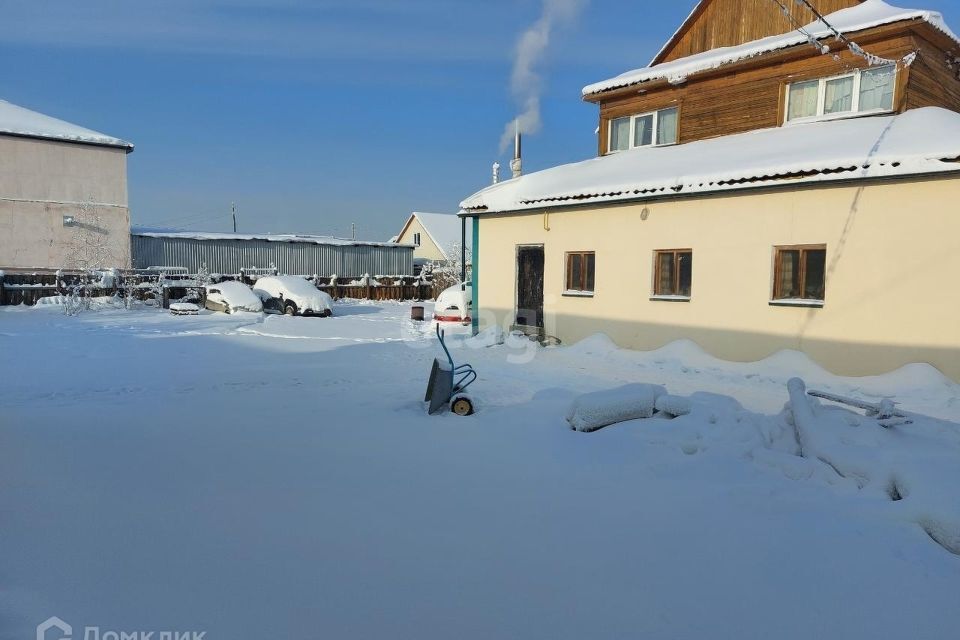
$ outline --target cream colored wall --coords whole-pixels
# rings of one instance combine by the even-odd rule
[[[846,375],[878,374],[912,362],[929,362],[960,382],[960,232],[960,178],[844,187],[806,189],[555,212],[546,220],[543,213],[483,218],[480,223],[479,294],[481,325],[512,322],[516,288],[516,246],[523,244],[545,245],[545,319],[547,332],[569,344],[601,330],[622,346],[648,350],[682,338],[690,338],[718,357],[741,361],[755,361],[781,349],[800,349],[829,370]],[[774,245],[827,244],[826,305],[821,309],[770,306]],[[650,301],[654,249],[693,248],[692,298],[690,302]],[[596,292],[593,298],[563,297],[565,251],[596,251]]]
[[[99,238],[118,267],[130,266],[129,214],[127,196],[126,153],[124,149],[40,140],[0,135],[0,267],[41,268],[68,267],[80,234]],[[63,215],[88,218],[86,226],[63,227]],[[80,207],[86,203],[91,212],[83,214]]]
[[[414,250],[414,260],[445,261],[446,257],[439,247],[434,243],[429,234],[417,218],[414,218],[402,235],[398,238],[398,242],[404,244],[414,244],[414,233],[420,233],[421,237],[421,244]]]

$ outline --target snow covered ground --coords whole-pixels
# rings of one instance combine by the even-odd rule
[[[409,321],[409,305],[348,303],[328,319],[211,314],[180,318],[152,310],[99,310],[68,318],[55,307],[0,309],[0,639],[33,638],[37,624],[55,614],[77,629],[206,631],[207,640],[226,638],[949,638],[960,628],[960,557],[948,550],[960,528],[960,387],[920,364],[875,379],[837,379],[790,352],[753,365],[717,361],[684,342],[650,354],[621,351],[600,335],[573,347],[542,349],[528,343],[456,336],[455,358],[478,368],[477,415],[426,417],[421,400],[436,345],[429,328]],[[671,394],[691,397],[692,413],[675,420],[638,420],[587,434],[572,432],[564,417],[575,395],[639,382],[663,385]],[[811,404],[814,426],[797,435],[787,403],[786,380],[799,375],[812,387],[867,399],[896,396],[903,408],[938,417],[887,430],[847,411]]]

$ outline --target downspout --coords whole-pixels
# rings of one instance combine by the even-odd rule
[[[458,306],[462,307],[465,303],[466,275],[466,218],[461,217],[461,265],[460,281],[461,283],[461,291],[460,302]],[[461,318],[464,318],[465,310],[461,309]],[[475,311],[471,313],[471,319],[476,315]],[[471,309],[476,309],[474,308],[471,303]]]
[[[466,281],[466,218],[461,217],[461,291],[465,291]]]
[[[479,217],[473,217],[472,220],[473,227],[472,231],[473,235],[472,244],[472,328],[472,334],[476,336],[479,332],[479,273],[480,221]]]

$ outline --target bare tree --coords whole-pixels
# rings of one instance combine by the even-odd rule
[[[93,285],[99,284],[105,276],[103,271],[115,265],[116,259],[111,250],[108,231],[92,197],[79,205],[70,225],[72,232],[67,248],[65,268],[80,271],[80,275],[68,284],[65,277],[59,276],[66,291],[64,310],[67,315],[76,315],[89,309]]]
[[[458,241],[451,244],[446,252],[449,259],[434,268],[432,272],[435,295],[444,290],[461,282],[463,260],[465,256],[467,268],[467,281],[471,281],[472,250],[467,246],[465,252],[461,252],[462,244]]]
[[[91,197],[78,206],[77,211],[73,217],[72,227],[73,231],[71,240],[68,244],[67,261],[65,267],[85,271],[100,270],[116,266],[117,260],[111,251],[109,231],[104,224],[103,218]]]

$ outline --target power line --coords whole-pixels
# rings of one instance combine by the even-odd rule
[[[909,66],[915,59],[918,53],[917,51],[912,52],[899,60],[893,60],[874,55],[866,51],[859,45],[855,42],[849,39],[829,22],[816,8],[809,0],[796,0],[808,8],[818,20],[824,24],[836,37],[840,41],[844,43],[851,52],[867,60],[871,65],[890,64],[896,64],[903,62]]]
[[[779,6],[782,14],[791,22],[798,32],[805,36],[809,44],[818,50],[821,54],[825,55],[830,52],[829,47],[820,43],[818,38],[808,31],[805,25],[801,24],[793,15],[790,9],[780,0],[772,0],[775,4]],[[840,61],[838,56],[833,57],[839,62]]]
[[[843,33],[832,25],[821,12],[817,10],[809,0],[793,0],[798,4],[805,5],[838,41],[843,43],[853,54],[863,58],[872,66],[888,64],[904,64],[909,67],[916,58],[919,52],[914,50],[899,60],[887,59],[870,53],[863,49],[860,45],[846,37]],[[830,48],[826,45],[821,43],[819,38],[815,37],[809,30],[794,17],[790,9],[780,0],[772,0],[780,9],[783,15],[795,26],[797,31],[806,37],[809,43],[823,55],[830,53]],[[840,55],[835,53],[833,59],[850,70],[851,66],[843,61]]]
[[[231,217],[231,214],[207,214],[192,214],[154,223],[158,225],[168,225],[181,224],[181,225],[218,220]]]

